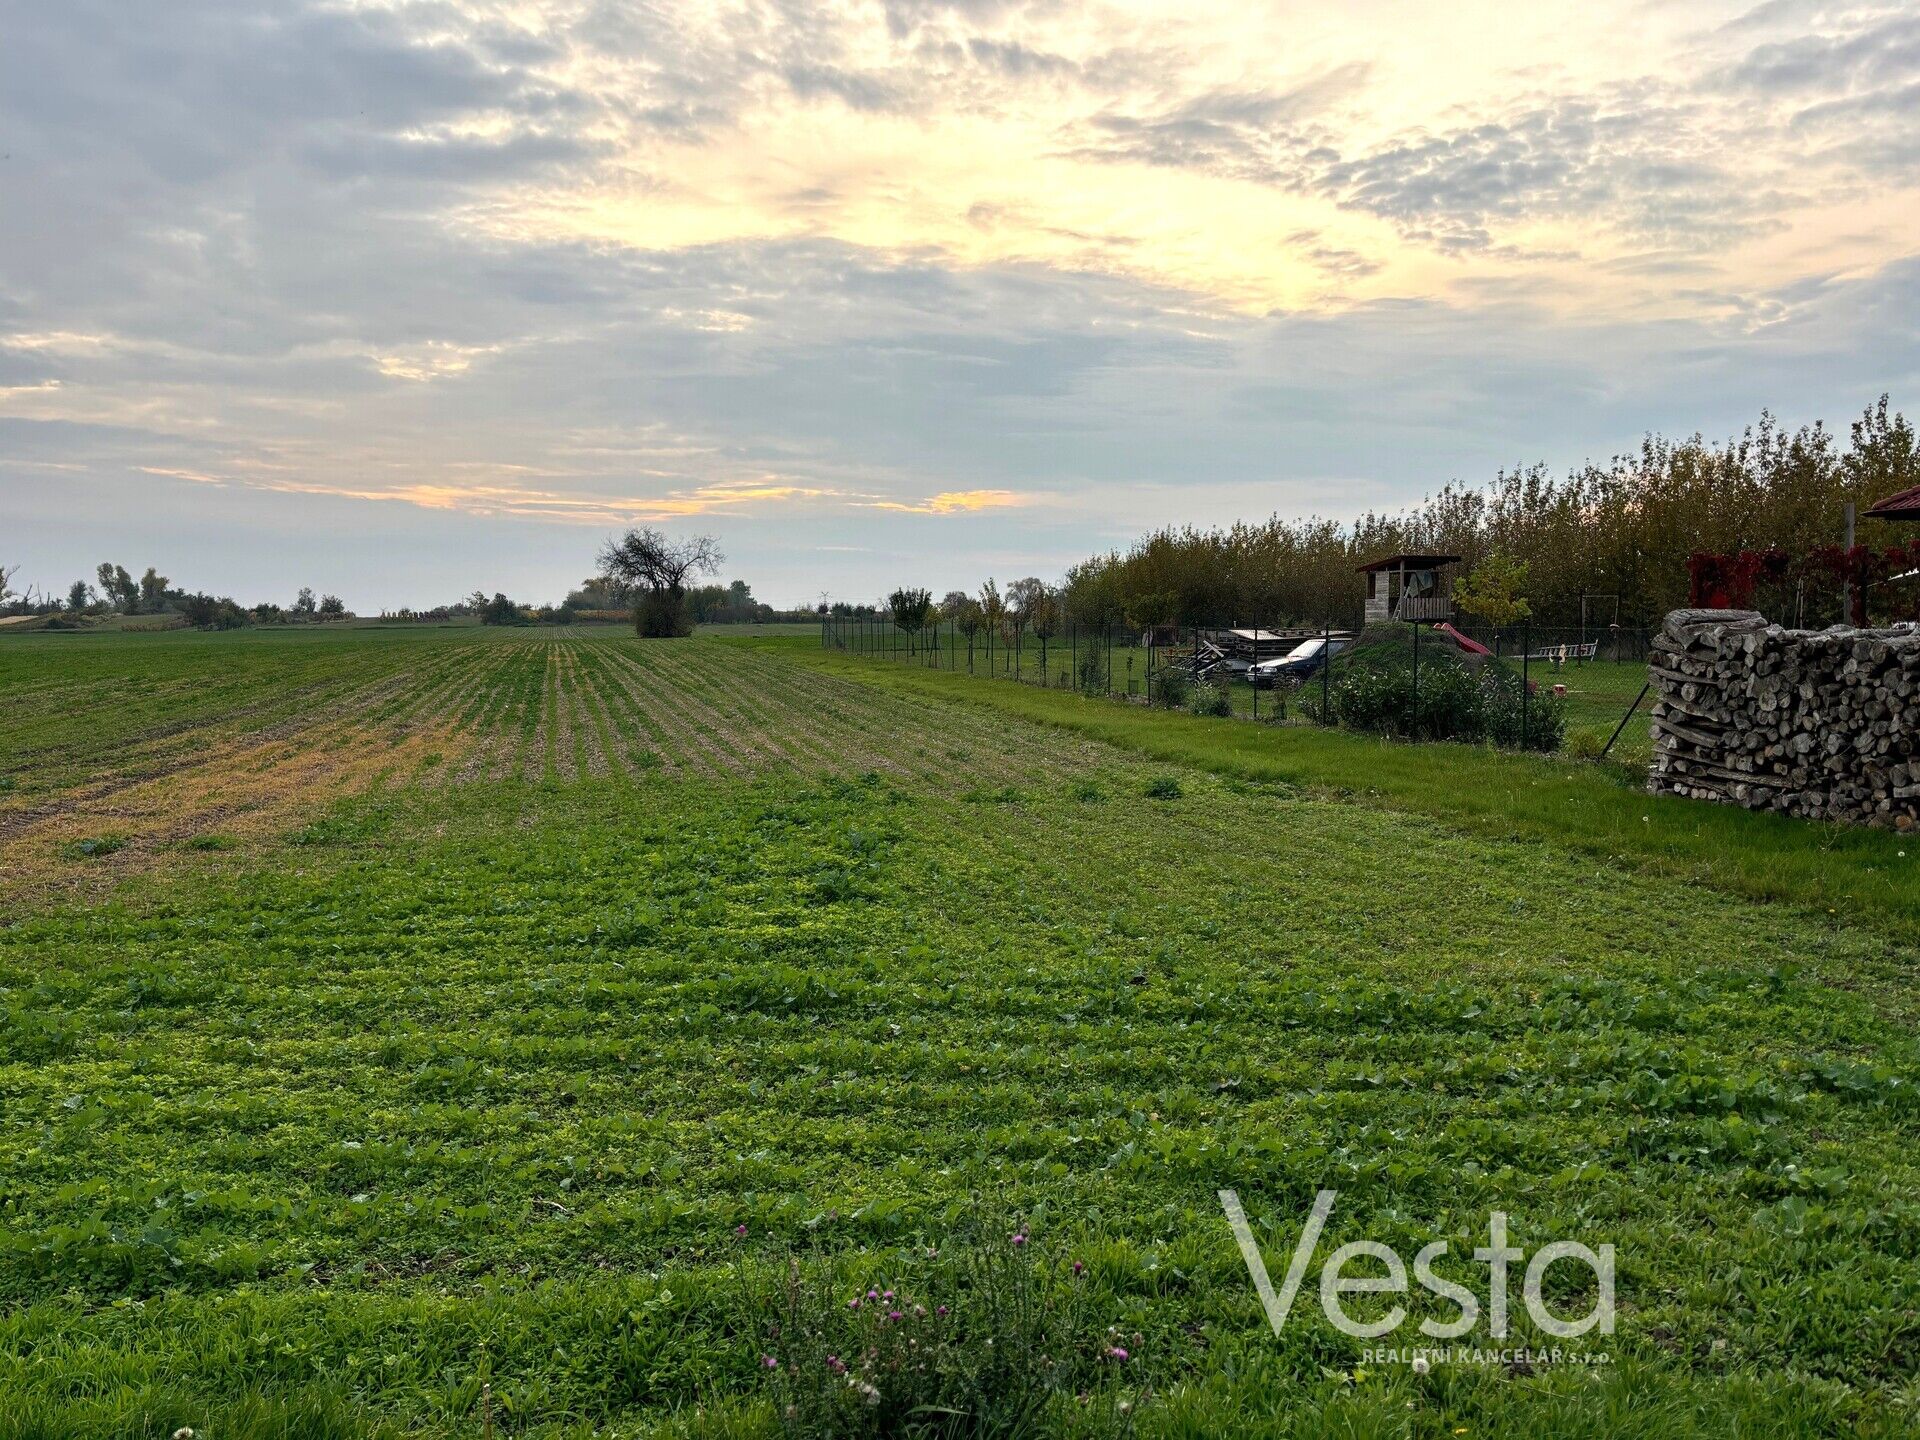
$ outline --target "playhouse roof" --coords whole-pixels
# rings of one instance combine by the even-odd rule
[[[1874,518],[1920,520],[1920,486],[1915,486],[1875,502],[1864,513],[1865,517]]]
[[[1419,570],[1435,569],[1442,565],[1458,562],[1461,557],[1454,555],[1416,554],[1395,554],[1357,566],[1357,570],[1361,573],[1403,568]]]

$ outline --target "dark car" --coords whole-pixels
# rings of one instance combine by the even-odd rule
[[[1257,688],[1265,688],[1281,682],[1296,682],[1318,672],[1331,653],[1336,655],[1349,646],[1350,641],[1336,637],[1330,642],[1324,637],[1316,637],[1303,642],[1285,656],[1257,663],[1248,668],[1246,679]]]

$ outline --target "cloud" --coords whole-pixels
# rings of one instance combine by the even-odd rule
[[[868,501],[870,508],[907,513],[942,515],[1021,507],[1032,503],[1033,497],[1001,488],[941,492],[917,503],[890,501]]]
[[[1909,173],[1920,146],[1920,17],[1904,11],[1841,15],[1765,6],[1767,13],[1714,37],[1723,54],[1691,57],[1702,78],[1652,74],[1504,102],[1492,93],[1463,124],[1413,127],[1364,147],[1342,136],[1343,120],[1367,89],[1372,67],[1354,61],[1283,89],[1208,89],[1153,110],[1118,104],[1070,128],[1065,153],[1075,159],[1179,169],[1317,198],[1390,223],[1404,237],[1449,253],[1539,254],[1536,243],[1513,238],[1542,222],[1679,252],[1708,253],[1775,232],[1793,208],[1832,201],[1838,185],[1861,191],[1890,168]],[[1784,37],[1755,43],[1745,36],[1783,31]]]
[[[1414,137],[1368,154],[1322,165],[1306,184],[1344,206],[1389,220],[1407,234],[1448,250],[1482,250],[1495,244],[1499,233],[1526,222],[1583,218],[1634,240],[1683,250],[1703,250],[1763,232],[1778,223],[1769,195],[1750,192],[1742,177],[1684,143],[1687,118],[1646,104],[1606,106],[1582,99],[1534,108],[1441,135]]]
[[[1107,109],[1070,132],[1066,154],[1079,159],[1190,169],[1254,183],[1296,187],[1305,182],[1309,158],[1325,143],[1329,132],[1319,123],[1323,112],[1362,86],[1370,70],[1364,62],[1352,62],[1302,80],[1284,89],[1210,89],[1189,97],[1172,106],[1142,114],[1118,106]]]
[[[78,0],[24,9],[0,53],[0,491],[21,542],[60,571],[143,548],[222,591],[273,585],[322,554],[375,603],[571,581],[581,530],[638,522],[712,524],[765,593],[817,591],[828,545],[873,583],[1020,554],[1022,572],[1158,520],[1223,519],[1276,505],[1353,509],[1520,458],[1622,444],[1647,428],[1730,424],[1767,404],[1839,417],[1873,392],[1915,384],[1911,209],[1920,163],[1908,12],[1781,5],[1710,33],[1645,24],[1631,56],[1582,54],[1576,33],[1535,55],[1488,55],[1465,86],[1420,49],[1436,33],[1411,12],[1295,18],[1280,49],[1259,15],[1017,0],[751,3],[182,0],[148,7]]]
[[[1867,20],[1848,32],[1797,34],[1790,39],[1762,44],[1749,51],[1723,75],[1722,82],[1728,89],[1744,89],[1772,96],[1798,96],[1821,92],[1829,94],[1899,85],[1920,74],[1920,16],[1907,12]]]
[[[974,35],[966,41],[966,53],[978,64],[1012,78],[1079,76],[1082,70],[1077,63],[1060,54],[1033,49],[1017,41],[999,40]]]
[[[602,527],[664,522],[764,506],[831,497],[834,492],[804,486],[776,483],[716,485],[656,496],[609,496],[580,491],[533,488],[519,485],[446,482],[422,482],[381,487],[365,487],[290,479],[254,478],[240,482],[254,489],[285,494],[402,505],[483,517],[505,516],[563,524]],[[219,486],[226,481],[190,472],[141,467],[145,472]]]

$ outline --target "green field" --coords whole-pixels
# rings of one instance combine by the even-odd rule
[[[1920,880],[1902,842],[1642,796],[1616,774],[1479,751],[1209,720],[824,653],[804,634],[644,643],[615,630],[322,630],[0,637],[0,1437],[481,1435],[671,1435],[878,1434],[969,1422],[912,1395],[1031,1394],[1034,1406],[1000,1433],[1407,1436],[1912,1434],[1920,1420],[1920,997],[1914,983]],[[1215,1196],[1236,1189],[1278,1281],[1317,1189],[1340,1192],[1316,1260],[1348,1239],[1471,1250],[1498,1209],[1526,1251],[1558,1238],[1617,1247],[1618,1330],[1573,1343],[1609,1363],[1376,1364],[1322,1318],[1312,1276],[1276,1339]],[[924,1350],[873,1348],[878,1406],[850,1403],[826,1360],[870,1336],[844,1302],[872,1289],[925,1299]],[[1563,1315],[1589,1308],[1581,1270],[1554,1270],[1547,1297]],[[1504,1346],[1541,1345],[1514,1282],[1514,1329]],[[1439,1266],[1485,1295],[1484,1265]],[[1415,1318],[1452,1310],[1416,1288]]]

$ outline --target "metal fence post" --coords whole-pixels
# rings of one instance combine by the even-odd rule
[[[1323,648],[1321,654],[1322,682],[1322,707],[1321,724],[1330,726],[1333,722],[1330,710],[1330,679],[1332,654],[1331,649],[1331,627],[1329,619],[1324,625]]]
[[[1417,729],[1419,712],[1418,690],[1419,674],[1420,627],[1418,621],[1413,621],[1412,669],[1412,691],[1410,699],[1410,713],[1408,723],[1408,733],[1410,738],[1418,738]]]
[[[1621,719],[1597,759],[1605,759],[1616,741],[1618,740],[1626,725],[1650,690],[1652,681],[1649,679]]]
[[[1521,641],[1522,645],[1522,673],[1520,747],[1523,752],[1527,749],[1528,741],[1530,701],[1529,687],[1530,635],[1530,626],[1523,620]]]

